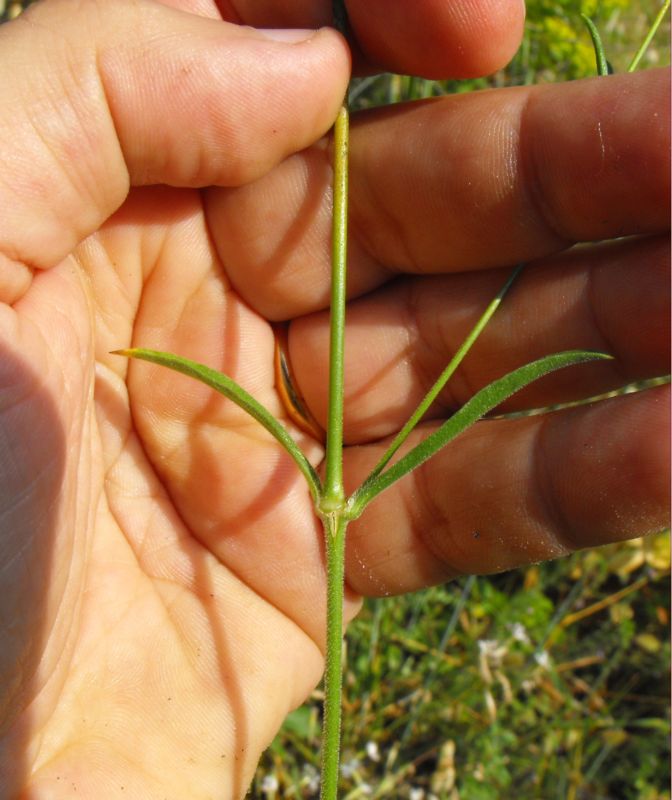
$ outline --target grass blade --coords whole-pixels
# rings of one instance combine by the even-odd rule
[[[638,66],[642,58],[654,37],[666,14],[670,7],[670,0],[665,0],[642,44],[628,67],[627,72],[634,72]]]
[[[238,384],[226,375],[202,364],[174,354],[141,348],[131,348],[113,351],[114,354],[142,360],[164,366],[198,380],[214,389],[239,406],[264,427],[283,447],[294,460],[307,481],[314,503],[318,503],[321,493],[321,485],[319,477],[314,469],[282,424],[263,406]]]
[[[464,341],[447,366],[395,438],[367,479],[369,482],[380,474],[422,418],[469,351],[499,306],[502,300],[522,269],[523,265],[517,266]]]
[[[451,417],[425,439],[385,472],[368,478],[352,496],[348,504],[348,511],[352,518],[359,516],[369,502],[382,491],[431,457],[453,439],[510,396],[542,376],[561,368],[593,360],[610,359],[609,355],[587,351],[568,351],[542,358],[517,369],[480,390]]]
[[[607,60],[599,32],[596,26],[588,16],[582,13],[581,16],[589,31],[592,41],[595,53],[597,72],[598,76],[605,76],[610,74],[612,70]]]

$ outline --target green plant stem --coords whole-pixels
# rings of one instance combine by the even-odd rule
[[[367,480],[372,480],[382,471],[423,417],[447,382],[452,376],[492,317],[507,292],[523,268],[522,264],[515,268],[507,280],[463,342],[449,363],[403,427],[396,436],[380,460],[375,466]]]
[[[627,72],[633,72],[638,66],[643,56],[651,42],[663,20],[665,15],[670,7],[670,0],[664,0],[663,5],[656,16],[652,25],[643,42],[628,67]]]
[[[321,795],[322,800],[336,800],[338,787],[340,752],[342,675],[343,627],[344,571],[344,555],[346,530],[348,522],[339,512],[324,519],[327,575],[327,622],[326,665],[324,681],[325,700],[323,710]]]
[[[343,440],[344,350],[347,262],[348,172],[349,116],[346,101],[339,112],[334,127],[332,241],[332,257],[330,327],[329,399],[326,452],[326,472],[323,492],[317,509],[324,525],[326,557],[327,585],[326,659],[324,683],[325,692],[321,751],[322,764],[321,787],[321,800],[337,800],[340,754],[343,636],[344,558],[347,521],[343,514],[345,503],[342,458]],[[341,17],[342,32],[345,30],[345,18]]]
[[[345,306],[346,296],[348,159],[349,117],[345,104],[339,112],[334,128],[334,167],[332,233],[332,280],[331,291],[330,338],[329,402],[326,453],[326,474],[320,511],[326,515],[343,507],[344,495],[342,471],[343,405]]]
[[[332,240],[330,323],[329,398],[325,462],[326,471],[323,491],[317,509],[323,523],[326,555],[327,590],[326,655],[324,686],[323,726],[321,748],[321,800],[337,800],[340,758],[342,675],[345,537],[348,522],[343,514],[345,503],[342,456],[343,444],[344,352],[347,260],[348,176],[349,121],[347,95],[334,124]],[[343,0],[333,0],[334,24],[344,36],[347,31],[347,15]]]

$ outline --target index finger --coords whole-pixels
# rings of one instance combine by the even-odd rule
[[[398,273],[446,273],[506,266],[551,254],[578,242],[665,231],[669,226],[669,72],[664,69],[553,85],[483,91],[367,112],[354,118],[351,137],[349,279],[350,296],[371,290]],[[252,186],[211,193],[208,204],[213,236],[235,286],[259,312],[276,319],[289,318],[324,308],[328,304],[330,272],[331,167],[327,143],[323,143],[292,157]]]
[[[491,73],[504,66],[513,56],[521,40],[525,15],[524,1],[519,0],[412,0],[350,0],[346,3],[350,26],[350,37],[359,71],[384,70],[433,78],[473,77]],[[236,4],[236,21],[257,27],[318,27],[332,24],[332,0],[298,0],[280,3],[275,0],[239,0]],[[217,4],[226,19],[231,19],[233,3],[222,0]]]

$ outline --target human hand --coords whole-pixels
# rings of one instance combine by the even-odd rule
[[[299,477],[282,452],[230,404],[186,380],[110,355],[109,350],[138,343],[172,348],[225,369],[280,414],[273,383],[271,327],[232,286],[213,238],[218,191],[202,187],[244,185],[319,138],[331,125],[349,78],[349,53],[333,30],[292,46],[220,20],[215,3],[80,3],[51,0],[0,30],[6,80],[1,89],[4,108],[0,284],[1,397],[0,502],[2,570],[0,574],[1,795],[64,797],[229,797],[242,796],[262,751],[289,710],[301,702],[320,677],[323,663],[324,571],[318,530]],[[268,27],[310,26],[329,21],[329,4],[302,3],[280,13],[254,2],[245,21]],[[423,59],[420,48],[400,48],[393,15],[373,32],[365,19],[355,25],[373,51],[389,41],[414,68]],[[500,36],[489,34],[492,45],[462,69],[491,70],[515,49],[519,27]],[[422,16],[443,45],[460,33],[430,10]],[[465,44],[488,32],[483,22],[463,31]],[[273,217],[249,222],[274,231]],[[359,602],[351,596],[347,613],[351,617]]]
[[[558,371],[511,398],[499,411],[512,412],[592,397],[669,371],[669,202],[669,73],[668,69],[563,84],[482,92],[375,111],[360,116],[351,133],[351,257],[346,358],[345,439],[349,442],[344,469],[354,490],[386,450],[386,441],[409,416],[517,262],[529,263],[430,415],[436,420],[415,433],[413,445],[484,385],[523,364],[553,352],[575,348],[610,352],[616,360]],[[373,503],[348,529],[347,578],[350,587],[363,594],[386,595],[413,590],[463,574],[499,571],[565,554],[577,549],[647,534],[669,526],[669,390],[668,386],[544,416],[489,421],[474,427]],[[327,386],[315,368],[327,350],[327,313],[319,308],[327,283],[310,284],[309,275],[326,274],[325,266],[302,269],[293,252],[301,252],[302,239],[295,235],[292,254],[275,266],[287,276],[266,303],[257,293],[256,306],[297,318],[290,329],[289,348],[298,386],[314,416],[325,423]],[[262,214],[277,174],[271,173],[257,185],[233,191],[221,211],[229,231],[252,205]],[[259,276],[258,264],[270,258],[264,238],[231,253],[228,270],[245,296]],[[311,161],[311,149],[284,165],[285,181]],[[315,180],[306,196],[321,196]]]
[[[5,795],[107,797],[122,787],[127,797],[242,796],[258,758],[288,710],[303,700],[322,672],[324,573],[319,535],[301,479],[286,456],[243,414],[199,385],[146,364],[128,364],[108,351],[133,344],[169,350],[206,362],[230,374],[279,415],[283,413],[273,386],[271,320],[318,310],[318,315],[293,324],[292,349],[295,369],[319,344],[327,278],[321,252],[325,245],[329,168],[325,143],[276,164],[315,140],[329,127],[347,82],[348,56],[339,38],[328,32],[297,46],[268,43],[255,33],[212,22],[216,8],[205,2],[173,3],[203,19],[145,3],[75,4],[51,2],[0,32],[7,61],[30,64],[2,93],[12,116],[5,121],[0,325],[2,405],[1,491],[3,568],[0,577],[4,650],[0,659],[3,728],[2,789]],[[510,55],[519,35],[515,12],[486,52],[478,25],[463,31],[464,54],[454,62],[430,61],[425,48],[401,47],[393,13],[383,14],[390,31],[358,17],[350,10],[357,36],[376,62],[429,75],[489,71]],[[353,294],[383,285],[394,262],[363,256],[352,263]],[[353,177],[376,167],[382,134],[364,124],[353,140]],[[317,24],[328,19],[327,3],[317,16],[300,8],[296,18],[244,18],[255,25]],[[400,587],[394,564],[371,560],[371,589]],[[449,19],[432,18],[430,3],[423,18],[449,54],[457,32]],[[371,426],[351,416],[348,435],[354,442],[385,434]],[[354,185],[353,232],[376,209],[358,199]],[[353,448],[349,455],[352,475],[374,448]],[[320,415],[319,384],[298,378]],[[650,482],[642,489],[652,507],[659,502],[659,487]],[[408,178],[422,165],[411,154],[399,175]],[[375,524],[383,499],[353,532]],[[384,219],[371,219],[370,236],[385,236]],[[321,446],[305,440],[304,446],[318,464]],[[372,528],[371,542],[384,547],[384,532]],[[427,197],[433,176],[418,172]],[[359,574],[351,565],[348,581],[358,589]],[[352,617],[359,600],[351,593],[347,614]],[[421,584],[437,577],[417,570]],[[403,496],[389,493],[391,509]]]

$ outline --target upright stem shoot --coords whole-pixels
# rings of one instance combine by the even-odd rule
[[[344,497],[342,474],[343,396],[344,340],[346,288],[348,160],[349,116],[345,104],[339,112],[334,129],[334,172],[332,238],[332,268],[330,340],[329,403],[326,454],[326,476],[321,510],[326,514],[342,508]]]
[[[342,463],[344,355],[344,339],[346,292],[347,232],[348,150],[349,118],[345,103],[339,112],[334,129],[334,167],[332,233],[332,269],[330,335],[330,374],[325,486],[319,507],[325,533],[327,580],[327,628],[324,715],[323,724],[321,797],[325,800],[336,800],[338,791],[341,715],[344,573],[344,556],[347,521],[343,514],[345,505]]]

